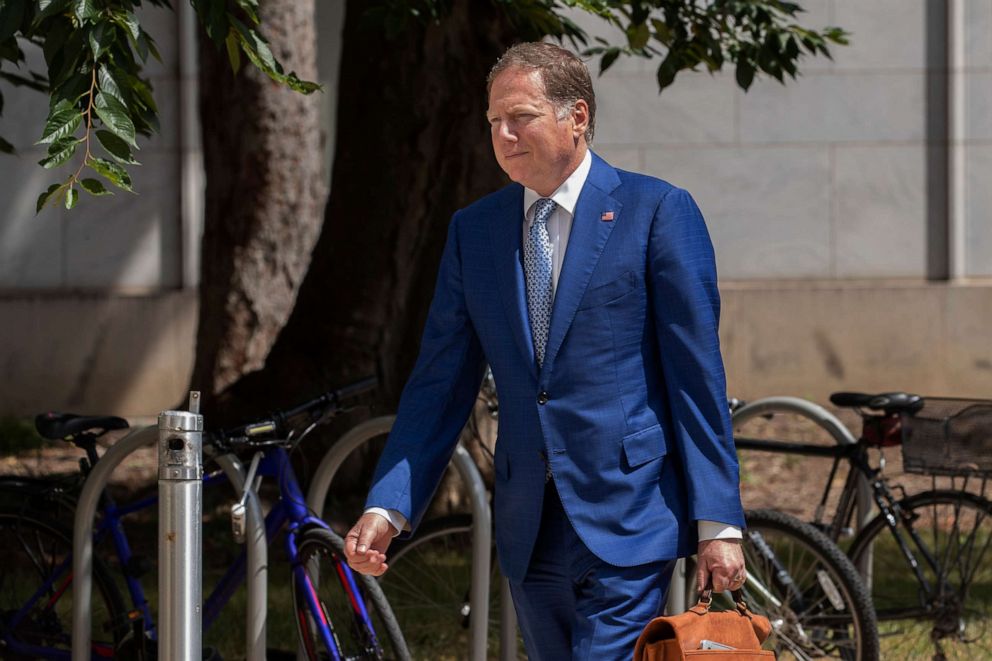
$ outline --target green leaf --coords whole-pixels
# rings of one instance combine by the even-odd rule
[[[229,16],[230,23],[239,33],[245,46],[245,52],[260,69],[267,73],[274,72],[282,75],[281,67],[276,61],[265,39],[255,30],[250,28],[232,16]]]
[[[94,1],[92,0],[73,0],[73,12],[80,21],[90,20],[99,16],[99,11]]]
[[[678,53],[675,51],[670,51],[660,65],[656,73],[656,77],[660,91],[672,84],[679,70],[678,61]]]
[[[601,59],[599,75],[603,75],[608,68],[616,61],[620,54],[620,48],[609,48],[603,55]]]
[[[67,184],[52,184],[46,191],[39,195],[36,204],[36,214],[40,212],[48,201]]]
[[[142,60],[146,60],[149,53],[158,61],[162,61],[161,57],[154,40],[147,32],[142,29],[138,40],[137,41],[137,46],[139,53],[143,52]]]
[[[70,136],[58,140],[52,143],[48,150],[48,156],[38,162],[44,169],[52,169],[60,166],[69,161],[74,154],[77,146],[82,141]]]
[[[250,18],[255,25],[259,24],[258,12],[259,6],[257,0],[237,0],[237,4],[241,7]]]
[[[68,189],[65,201],[65,208],[70,211],[75,205],[78,200],[78,190],[73,187]]]
[[[133,192],[131,178],[125,169],[119,165],[110,161],[98,158],[91,158],[86,162],[90,167],[109,181],[114,185],[129,192]]]
[[[226,48],[228,56],[232,69],[235,74],[240,70],[241,63],[240,58],[240,46],[237,32],[232,28],[229,32],[225,41]]]
[[[636,50],[643,49],[647,44],[651,36],[650,29],[646,23],[642,23],[636,26],[632,26],[632,29],[628,30],[628,40],[631,49]]]
[[[120,87],[107,66],[102,64],[98,69],[98,81],[99,89],[104,93],[119,100],[123,103],[124,99],[120,89]]]
[[[38,0],[38,12],[35,17],[34,22],[35,25],[39,24],[43,19],[63,11],[69,7],[71,0]]]
[[[82,113],[68,101],[64,100],[56,104],[51,110],[44,129],[42,138],[36,144],[49,143],[74,133],[82,121]]]
[[[131,39],[135,41],[139,39],[141,31],[140,24],[135,15],[130,12],[122,12],[114,15],[115,21],[120,25],[126,29]]]
[[[109,48],[113,41],[113,30],[109,27],[107,23],[98,23],[90,29],[88,35],[88,40],[94,59],[99,59],[102,54]]]
[[[737,64],[735,75],[737,83],[743,90],[747,91],[751,85],[753,81],[755,73],[755,69],[750,63],[745,60],[740,60]]]
[[[110,190],[106,189],[103,184],[99,180],[91,178],[86,178],[79,182],[82,188],[92,195],[97,196],[110,195],[114,194]]]
[[[96,96],[94,107],[98,116],[105,126],[115,134],[133,147],[137,147],[135,140],[135,128],[127,107],[119,100],[111,95],[100,92]]]
[[[98,140],[105,150],[116,160],[121,163],[138,165],[139,164],[132,156],[131,150],[126,142],[109,131],[105,130],[97,130],[96,135]]]

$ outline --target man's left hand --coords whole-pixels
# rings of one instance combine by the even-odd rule
[[[715,592],[721,592],[740,589],[746,580],[746,574],[744,556],[740,540],[730,539],[712,539],[699,542],[697,554],[697,584],[700,590],[706,587],[708,582],[712,580],[712,587]]]

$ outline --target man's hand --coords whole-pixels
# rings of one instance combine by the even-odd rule
[[[746,580],[746,574],[744,556],[740,540],[724,539],[712,539],[699,542],[697,556],[697,584],[701,592],[711,579],[714,592],[721,592],[740,589]]]
[[[397,532],[384,516],[370,512],[364,514],[347,534],[345,538],[345,556],[350,567],[359,573],[375,576],[380,576],[388,569],[385,552],[394,536]]]

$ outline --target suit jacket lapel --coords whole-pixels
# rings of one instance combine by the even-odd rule
[[[513,335],[535,380],[537,376],[537,370],[526,300],[526,289],[522,258],[523,208],[523,188],[515,185],[504,198],[503,213],[495,215],[490,221],[490,230],[493,243],[498,284],[507,320]]]
[[[593,153],[592,167],[577,202],[564,261],[560,275],[553,305],[550,330],[542,371],[552,365],[573,320],[578,306],[584,294],[607,241],[616,223],[620,218],[621,204],[609,195],[620,183],[616,171]],[[609,221],[600,220],[605,212],[613,212],[613,219]]]

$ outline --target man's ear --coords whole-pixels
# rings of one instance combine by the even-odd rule
[[[573,121],[573,137],[577,139],[585,134],[588,128],[590,119],[589,106],[585,100],[579,99],[572,108],[571,117]]]

